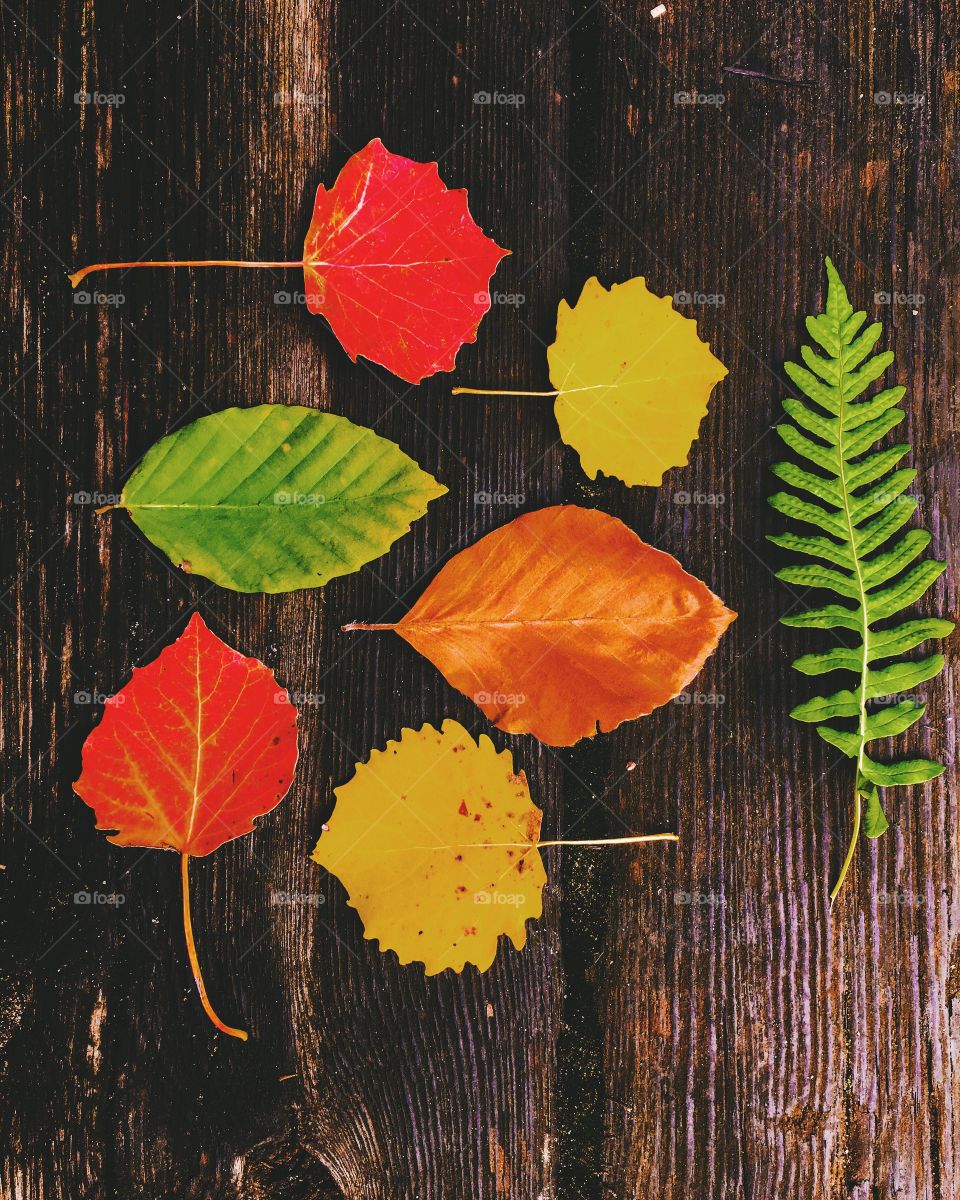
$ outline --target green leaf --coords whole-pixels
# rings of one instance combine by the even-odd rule
[[[894,472],[875,486],[859,496],[850,498],[850,516],[853,524],[857,525],[880,512],[910,486],[916,477],[916,469],[904,468]]]
[[[834,386],[838,384],[840,379],[840,370],[837,363],[831,358],[825,358],[817,354],[811,347],[804,345],[801,349],[801,355],[806,365],[826,383]]]
[[[815,316],[808,316],[805,321],[807,330],[814,340],[833,357],[837,357],[841,344],[835,328],[835,323],[825,315]]]
[[[863,564],[862,574],[864,586],[873,589],[885,583],[899,573],[926,549],[932,539],[927,530],[911,529],[889,549]]]
[[[844,573],[815,565],[785,568],[776,572],[777,577],[785,582],[804,587],[818,587],[833,591],[842,596],[856,599],[859,593],[856,581]]]
[[[879,480],[891,470],[909,451],[910,447],[906,444],[899,444],[867,456],[849,467],[846,472],[846,485],[849,490],[865,487]]]
[[[879,670],[870,669],[867,673],[865,692],[865,699],[873,699],[902,693],[936,676],[943,668],[945,660],[942,654],[935,654],[916,662],[908,661],[894,663],[887,667]]]
[[[848,757],[857,758],[860,752],[860,739],[857,733],[841,730],[837,730],[827,725],[818,725],[816,730],[822,739],[839,749]]]
[[[876,591],[870,592],[866,600],[867,611],[871,622],[892,616],[921,597],[946,568],[946,563],[934,560],[926,560],[912,568],[894,584]]]
[[[864,423],[873,419],[901,401],[906,393],[906,388],[900,385],[880,391],[870,400],[859,403],[846,405],[844,418],[842,424],[844,431],[851,431],[858,428]]]
[[[905,413],[898,408],[892,408],[879,417],[862,425],[855,433],[845,432],[843,439],[843,456],[848,462],[864,452],[889,431],[905,420]],[[855,483],[847,486],[857,486]]]
[[[183,569],[241,592],[282,592],[304,587],[317,587],[382,555],[426,510],[428,502],[447,491],[392,442],[340,416],[300,406],[262,405],[250,408],[232,408],[202,418],[156,443],[130,478],[119,501],[144,534]]]
[[[829,538],[821,537],[803,537],[792,534],[766,535],[768,540],[782,548],[817,557],[849,569],[853,569],[854,559],[848,547]]]
[[[895,705],[877,710],[868,715],[865,724],[865,742],[895,736],[909,728],[922,717],[926,706],[909,701],[902,701]]]
[[[840,538],[848,539],[848,532],[845,522],[838,516],[829,512],[818,505],[800,499],[790,493],[778,492],[768,498],[768,503],[786,516],[814,525]]]
[[[785,616],[779,622],[786,626],[798,628],[843,628],[860,631],[862,627],[862,620],[858,609],[850,609],[844,606],[834,604],[806,611],[802,613]]]
[[[770,468],[783,481],[793,487],[804,490],[838,508],[842,502],[840,490],[834,481],[804,470],[792,463],[779,463]]]
[[[783,402],[783,408],[790,415],[797,425],[821,438],[832,445],[836,445],[839,440],[836,422],[817,414],[806,405],[796,399],[788,397]]]
[[[839,411],[840,403],[834,389],[822,384],[813,373],[797,364],[788,362],[784,366],[785,372],[804,394],[819,403],[830,412],[836,416]]]
[[[872,661],[907,652],[914,649],[928,639],[946,637],[954,630],[954,622],[937,618],[922,618],[905,622],[893,629],[871,634],[868,657]]]
[[[855,672],[860,670],[862,661],[862,651],[853,650],[842,647],[838,647],[819,654],[807,654],[795,660],[791,665],[799,672],[809,675],[817,675],[824,674],[837,669],[847,669]]]
[[[873,519],[867,522],[854,531],[854,541],[856,552],[862,559],[878,547],[910,520],[919,505],[913,497],[897,496],[892,501],[889,507]]]
[[[846,629],[859,635],[859,646],[830,645],[799,657],[792,665],[806,676],[838,673],[851,679],[850,687],[802,701],[790,713],[798,721],[815,723],[820,737],[863,766],[854,781],[858,802],[865,801],[864,832],[874,838],[887,829],[878,787],[929,780],[943,768],[919,758],[888,764],[875,763],[863,753],[866,743],[900,735],[921,718],[925,706],[908,698],[883,709],[869,704],[880,697],[900,695],[933,678],[943,667],[943,657],[937,653],[913,662],[899,658],[929,639],[947,636],[953,623],[933,617],[916,618],[879,630],[873,628],[919,600],[945,568],[945,564],[922,557],[932,540],[926,531],[914,528],[900,534],[916,512],[917,500],[905,494],[917,476],[915,468],[898,466],[911,450],[908,444],[876,445],[906,418],[899,406],[906,389],[896,384],[859,400],[893,363],[891,352],[873,352],[883,330],[877,322],[866,325],[866,313],[854,311],[833,263],[828,257],[826,311],[805,320],[814,346],[801,347],[802,364],[785,363],[785,372],[800,394],[782,401],[786,417],[776,427],[779,437],[799,458],[815,464],[820,474],[793,460],[773,465],[772,471],[788,488],[769,497],[769,504],[784,517],[818,529],[824,536],[803,536],[790,532],[767,536],[774,544],[797,555],[797,562],[782,567],[776,575],[790,585],[827,588],[847,600],[781,618],[784,625],[801,628]],[[844,879],[854,852],[851,843],[833,897]],[[855,729],[833,724],[855,719]],[[871,665],[887,659],[882,669]]]
[[[843,372],[851,372],[863,362],[882,334],[882,325],[878,322],[874,322],[845,346],[843,356]],[[836,382],[840,382],[839,373]]]
[[[861,369],[846,377],[845,381],[840,389],[844,406],[864,392],[871,383],[875,381],[894,360],[894,354],[888,351],[874,357],[865,364]]]
[[[842,690],[827,697],[816,697],[795,707],[790,714],[794,719],[807,723],[821,722],[838,717],[851,717],[859,715],[861,705],[858,695],[848,690]]]
[[[918,758],[902,760],[887,764],[876,763],[864,754],[861,761],[861,774],[869,781],[881,787],[906,785],[926,782],[938,777],[945,772],[944,766],[932,760]]]
[[[794,426],[785,422],[776,426],[776,431],[783,441],[796,452],[810,460],[816,465],[835,474],[839,471],[839,457],[837,449],[833,447],[823,446],[802,434]]]
[[[875,839],[883,835],[889,828],[889,824],[882,807],[878,790],[875,786],[861,793],[866,802],[864,810],[864,833],[868,838]]]

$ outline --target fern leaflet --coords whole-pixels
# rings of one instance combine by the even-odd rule
[[[931,539],[924,529],[902,530],[917,509],[917,501],[906,493],[917,471],[898,466],[911,449],[906,442],[876,450],[876,443],[903,421],[903,386],[885,388],[868,399],[859,399],[893,362],[892,352],[871,353],[883,329],[878,322],[863,328],[867,313],[854,311],[832,262],[826,258],[828,283],[826,311],[806,320],[807,331],[818,348],[801,346],[803,364],[785,363],[786,374],[807,400],[788,398],[782,403],[788,418],[777,426],[778,435],[803,463],[778,462],[771,470],[791,489],[769,496],[769,503],[788,519],[821,530],[815,537],[788,532],[768,540],[811,561],[776,572],[786,584],[828,591],[841,599],[782,619],[785,626],[849,631],[856,636],[821,653],[802,655],[792,665],[803,674],[853,673],[854,686],[805,701],[790,712],[797,721],[815,723],[820,737],[856,762],[853,828],[849,846],[830,900],[836,899],[853,860],[861,826],[868,837],[878,837],[889,827],[880,800],[880,788],[928,781],[943,773],[943,765],[923,757],[883,763],[865,752],[869,743],[899,735],[922,718],[926,706],[905,694],[940,673],[945,661],[939,653],[913,660],[901,657],[928,640],[948,636],[954,622],[935,618],[888,621],[918,600],[946,568],[946,563],[921,558]]]

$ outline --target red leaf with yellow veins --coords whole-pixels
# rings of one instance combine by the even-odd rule
[[[308,311],[324,316],[353,362],[361,355],[413,384],[439,371],[451,371],[462,344],[475,341],[480,320],[490,308],[489,281],[506,251],[485,235],[470,215],[465,189],[449,190],[440,179],[436,163],[420,163],[392,153],[376,138],[347,161],[332,188],[319,187],[301,261],[161,260],[93,264],[69,276],[74,288],[93,270],[188,267],[302,268]]]
[[[197,959],[189,910],[188,857],[208,855],[227,841],[252,831],[255,819],[274,808],[290,789],[297,760],[297,711],[267,666],[228,647],[195,613],[181,636],[146,667],[135,670],[130,682],[108,701],[100,724],[89,734],[83,749],[82,772],[73,789],[96,812],[97,826],[116,845],[174,850],[180,854],[187,950],[203,1005],[214,1024],[223,1031],[245,1039],[246,1033],[223,1024],[210,1006]]]
[[[489,280],[506,252],[485,236],[469,214],[466,190],[449,190],[440,179],[436,163],[423,164],[391,153],[376,138],[347,162],[332,189],[318,188],[313,216],[304,247],[305,292],[309,311],[324,315],[353,362],[362,354],[413,384],[438,371],[451,371],[462,344],[475,341],[479,322],[490,307]]]

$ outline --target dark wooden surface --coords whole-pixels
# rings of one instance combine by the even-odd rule
[[[957,6],[930,0],[728,4],[715,0],[671,0],[658,20],[645,3],[234,0],[158,5],[102,0],[2,0],[6,117],[3,132],[3,535],[4,951],[0,972],[2,1194],[12,1200],[269,1197],[273,1200],[831,1199],[944,1200],[960,1196],[960,891],[955,775],[892,799],[890,835],[862,851],[843,902],[830,921],[825,894],[844,852],[851,780],[825,745],[785,716],[805,687],[786,665],[804,639],[774,626],[792,597],[772,577],[766,504],[785,358],[822,293],[822,254],[832,253],[857,302],[883,318],[907,398],[923,519],[947,556],[960,531],[957,459],[958,117]],[[397,638],[341,635],[343,620],[395,618],[448,554],[515,515],[513,508],[476,505],[476,492],[523,493],[525,508],[569,500],[602,507],[681,560],[741,614],[693,689],[715,703],[676,705],[569,752],[499,735],[528,775],[548,831],[584,835],[676,827],[680,848],[609,854],[550,852],[546,911],[521,955],[503,949],[491,972],[427,980],[363,940],[357,917],[307,856],[350,765],[405,726],[450,715],[481,731],[482,716]],[[329,407],[396,440],[451,491],[385,558],[317,593],[239,597],[177,574],[120,516],[98,518],[72,494],[113,491],[160,435],[213,409],[268,400]],[[302,762],[292,794],[248,836],[195,865],[195,921],[209,986],[225,1016],[254,1030],[246,1046],[216,1034],[201,1013],[183,956],[175,856],[111,848],[70,788],[97,710],[75,696],[114,690],[176,634],[196,605],[219,634],[268,662],[289,689],[326,698],[302,711]],[[525,302],[495,307],[454,372],[414,388],[345,357],[323,324],[272,295],[303,288],[294,274],[136,274],[90,281],[126,297],[119,308],[75,306],[64,272],[96,257],[296,257],[315,187],[374,135],[468,189],[476,219],[512,252],[493,285]],[[585,480],[542,401],[450,399],[451,382],[543,386],[557,303],[595,272],[607,283],[643,273],[658,292],[723,293],[724,303],[698,309],[700,326],[729,368],[690,460],[656,491]],[[915,742],[955,760],[952,654]],[[956,570],[934,588],[927,610],[956,615]],[[123,893],[122,908],[74,904],[80,890]],[[78,90],[124,94],[123,106],[76,106]],[[476,91],[523,95],[523,106],[476,106]],[[319,905],[273,906],[273,891],[323,895]],[[875,292],[921,294],[922,304],[876,306]],[[724,104],[677,105],[679,91],[724,95]],[[876,92],[919,94],[920,104],[878,105]],[[722,72],[725,65],[759,69],[790,84]],[[723,498],[719,503],[678,504],[679,491]]]

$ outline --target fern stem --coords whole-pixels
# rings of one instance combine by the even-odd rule
[[[858,777],[855,793],[854,814],[854,824],[846,855],[837,880],[830,894],[830,904],[832,908],[842,887],[854,858],[859,838],[861,822],[862,802]]]
[[[858,589],[861,619],[861,665],[858,698],[859,709],[858,726],[859,745],[857,757],[853,830],[846,854],[837,880],[830,894],[831,908],[835,901],[850,869],[856,850],[860,832],[862,805],[860,790],[862,765],[865,751],[867,713],[866,698],[869,663],[869,629],[866,588],[864,582],[863,571],[856,545],[847,479],[844,440],[844,424],[846,413],[846,403],[844,395],[845,370],[844,361],[844,344],[839,316],[835,325],[839,344],[838,361],[839,376],[837,386],[839,396],[838,441],[839,479],[848,539]]]

